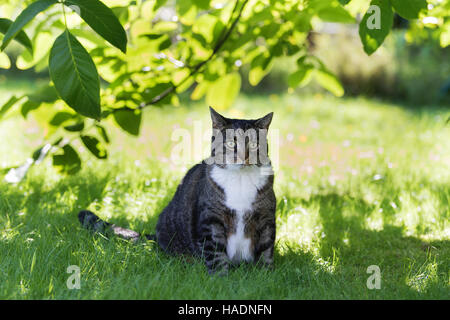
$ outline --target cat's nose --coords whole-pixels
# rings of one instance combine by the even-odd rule
[[[250,164],[249,155],[248,151],[247,153],[246,151],[245,156],[242,156],[238,155],[237,154],[236,159],[239,163],[247,165]]]

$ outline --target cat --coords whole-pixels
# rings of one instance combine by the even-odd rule
[[[273,112],[255,120],[243,120],[226,118],[210,107],[213,132],[211,147],[211,156],[190,169],[181,181],[171,201],[159,216],[155,235],[145,235],[147,239],[156,241],[163,250],[171,254],[191,255],[204,258],[208,272],[226,274],[231,266],[244,262],[259,263],[269,268],[273,268],[273,260],[276,225],[275,221],[276,199],[273,189],[274,176],[268,155],[267,131],[272,120]],[[137,240],[142,236],[138,233],[103,221],[92,212],[84,210],[77,216],[84,227],[101,232],[108,230],[123,238]]]

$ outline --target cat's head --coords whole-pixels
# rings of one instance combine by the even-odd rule
[[[269,165],[267,134],[269,126],[272,120],[273,114],[272,112],[259,119],[252,119],[248,120],[242,119],[231,119],[223,116],[210,107],[213,131],[212,140],[211,160],[217,165],[221,167],[231,167],[262,166]]]

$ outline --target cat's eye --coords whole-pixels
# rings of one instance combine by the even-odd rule
[[[258,144],[255,142],[250,142],[249,144],[249,148],[252,149],[257,149],[258,148]]]
[[[230,148],[234,148],[235,146],[235,142],[231,141],[227,141],[226,144],[227,147]]]

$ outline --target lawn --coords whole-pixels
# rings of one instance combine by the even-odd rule
[[[270,111],[275,113],[271,129],[274,143],[271,149],[276,158],[275,189],[277,197],[277,232],[274,272],[245,265],[233,269],[227,277],[210,277],[201,261],[183,259],[166,255],[152,242],[131,243],[120,239],[107,239],[100,235],[93,235],[80,227],[76,215],[80,209],[91,209],[103,218],[144,233],[154,232],[158,214],[170,200],[183,174],[209,147],[208,142],[193,148],[193,160],[175,161],[171,156],[177,142],[172,139],[173,130],[186,128],[191,133],[197,126],[209,131],[209,113],[205,103],[189,103],[181,107],[154,108],[146,110],[140,136],[135,138],[115,128],[112,122],[105,123],[112,133],[108,161],[97,160],[85,151],[81,153],[84,163],[81,173],[66,177],[58,175],[48,159],[30,171],[25,181],[13,186],[0,181],[0,298],[5,299],[450,299],[450,126],[444,124],[450,112],[441,108],[413,109],[403,106],[361,98],[338,99],[320,95],[304,97],[288,94],[280,96],[241,96],[231,110],[223,111],[224,115],[240,117],[259,117]],[[7,114],[0,123],[0,169],[20,164],[41,144],[46,129],[39,128],[34,119],[44,114],[46,110],[37,110],[25,121],[13,111]],[[66,285],[70,265],[80,266],[82,288],[69,290]],[[381,272],[381,288],[370,290],[366,284],[369,275],[367,267],[377,265]],[[0,101],[15,89],[1,87]]]

